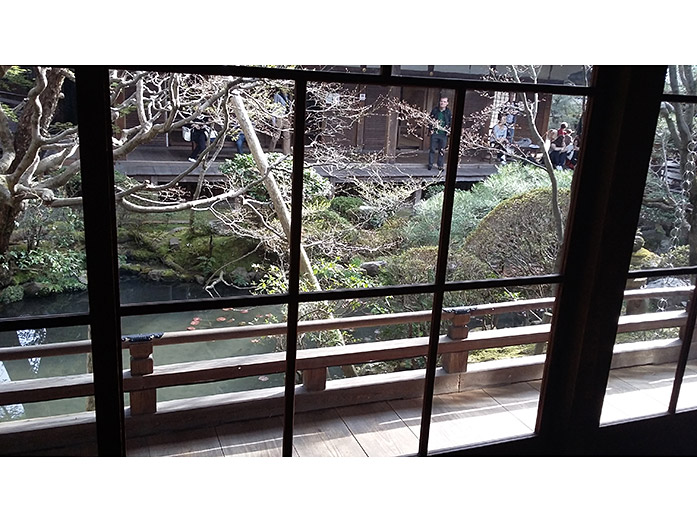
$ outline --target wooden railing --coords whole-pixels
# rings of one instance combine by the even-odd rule
[[[124,337],[122,346],[130,352],[130,370],[124,372],[123,379],[124,390],[130,394],[130,409],[132,416],[157,412],[156,392],[158,388],[188,385],[285,372],[285,352],[278,352],[154,366],[153,355],[154,348],[177,344],[279,335],[286,334],[286,324],[266,324]],[[549,323],[469,332],[467,325],[472,317],[548,309],[554,305],[553,297],[481,305],[443,310],[442,320],[449,322],[447,334],[440,336],[438,349],[442,359],[442,368],[447,373],[466,373],[469,351],[547,342],[550,330]],[[303,387],[309,391],[322,391],[326,387],[327,367],[411,358],[426,355],[429,343],[428,336],[377,342],[369,342],[301,350],[297,355],[297,370],[302,372]],[[93,395],[92,374],[32,379],[0,384],[0,405],[35,402]],[[413,312],[307,321],[298,323],[299,333],[423,322],[431,321],[431,311]],[[631,332],[683,326],[687,316],[684,309],[620,316],[617,332]],[[33,346],[0,348],[0,360],[6,360],[90,353],[90,340]],[[683,287],[629,290],[624,293],[626,301],[656,299],[688,295],[694,287]],[[655,345],[665,348],[679,346],[681,340],[677,339],[657,341]]]

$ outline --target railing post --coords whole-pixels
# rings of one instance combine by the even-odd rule
[[[302,371],[302,380],[304,388],[310,391],[321,391],[326,389],[326,382],[327,368],[317,368],[315,369],[306,369]]]
[[[154,365],[152,356],[153,352],[153,344],[151,340],[145,340],[147,341],[129,342],[130,362],[130,371],[132,376],[143,376],[153,373]],[[156,412],[157,408],[156,389],[137,390],[130,392],[130,407],[132,415],[150,414]]]
[[[535,355],[544,354],[547,342],[535,343],[534,352]],[[552,320],[553,314],[547,311],[543,315],[542,320],[542,324],[550,324]]]
[[[635,314],[643,314],[648,312],[648,299],[644,298],[637,299],[626,299],[626,315]],[[635,278],[627,280],[626,290],[641,289],[647,282],[647,278]]]
[[[445,312],[449,312],[453,313],[451,323],[448,328],[448,338],[455,340],[467,338],[469,330],[468,325],[471,317],[469,308],[446,309]],[[446,373],[457,373],[466,372],[469,353],[469,351],[461,352],[447,353],[442,355],[442,366]]]

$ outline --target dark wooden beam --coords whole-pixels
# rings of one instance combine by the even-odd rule
[[[388,111],[387,116],[386,137],[385,144],[386,142],[385,150],[390,162],[394,162],[396,155],[398,136],[398,114],[393,111]],[[398,100],[400,99],[400,87],[393,86],[387,89],[387,94],[388,98]]]
[[[295,381],[298,338],[300,264],[302,235],[302,206],[303,184],[305,127],[307,92],[307,83],[303,80],[298,80],[295,85],[294,141],[291,204],[291,223],[289,243],[290,255],[287,325],[284,408],[284,415],[282,453],[283,457],[292,457],[292,447],[295,405]]]
[[[78,113],[82,185],[91,333],[98,451],[100,456],[125,456],[124,410],[122,377],[121,334],[119,306],[118,267],[114,189],[114,185],[108,69],[104,67],[81,66],[76,68],[77,107]]]
[[[543,383],[537,430],[544,441],[546,452],[554,455],[583,453],[597,433],[617,327],[659,109],[665,73],[665,66],[599,66],[594,69],[595,96],[591,100],[584,128],[581,155],[573,185],[571,209],[566,231],[562,279],[558,293]]]

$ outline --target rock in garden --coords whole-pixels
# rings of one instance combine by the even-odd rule
[[[370,276],[375,276],[379,273],[380,269],[386,265],[386,261],[373,261],[369,262],[361,263],[360,268],[362,269]]]

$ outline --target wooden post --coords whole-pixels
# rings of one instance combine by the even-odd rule
[[[316,369],[306,369],[302,371],[302,376],[303,386],[309,391],[321,391],[326,389],[326,382],[327,368],[318,368]]]
[[[467,338],[469,329],[468,325],[471,316],[468,309],[461,310],[455,309],[455,314],[448,329],[448,337],[454,340]],[[444,370],[448,373],[457,373],[466,372],[469,352],[457,352],[455,353],[447,353],[442,355],[442,365]]]
[[[536,355],[544,353],[545,348],[547,344],[547,342],[536,343],[534,349],[534,354]],[[542,319],[542,324],[550,324],[553,316],[551,312],[545,312]]]
[[[154,366],[152,355],[153,351],[153,344],[151,340],[139,342],[131,342],[129,346],[130,356],[130,371],[132,376],[142,376],[152,374]],[[157,409],[156,389],[148,389],[144,390],[130,392],[130,407],[132,415],[137,415],[155,413]]]
[[[396,150],[398,135],[398,114],[393,111],[389,111],[387,117],[386,144],[386,149],[385,151],[390,163],[394,163],[396,155]],[[400,88],[396,87],[390,87],[388,91],[388,97],[399,100],[400,96]]]
[[[643,314],[648,312],[648,299],[645,298],[626,300],[626,314]],[[626,290],[641,289],[647,283],[647,277],[642,278],[636,278],[627,280]]]
[[[418,188],[414,195],[414,205],[417,205],[422,200],[423,194],[423,190]]]
[[[365,116],[360,116],[357,123],[356,128],[356,147],[358,151],[362,153],[364,151],[365,141]],[[364,108],[366,103],[365,101],[367,94],[364,86],[359,94],[359,106],[362,110]]]

